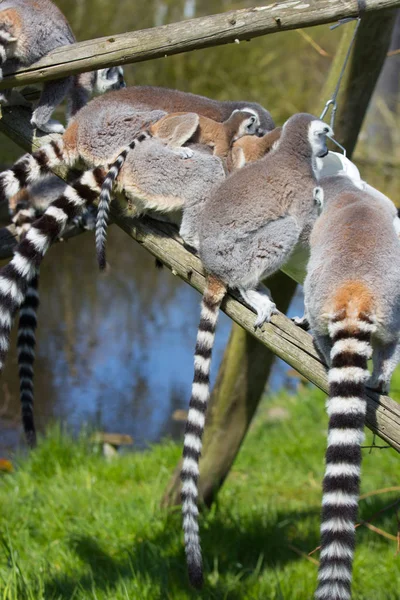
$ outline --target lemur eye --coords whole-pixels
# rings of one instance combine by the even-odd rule
[[[329,133],[330,131],[330,129],[327,125],[326,128],[325,126],[323,130],[324,132],[325,133]]]

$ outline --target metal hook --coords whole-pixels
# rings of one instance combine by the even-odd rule
[[[330,106],[332,105],[332,112],[330,121],[330,125],[332,129],[334,128],[334,124],[337,108],[337,104],[335,99],[331,99],[327,101],[323,110],[320,117],[320,120],[323,120],[326,115],[328,111]]]

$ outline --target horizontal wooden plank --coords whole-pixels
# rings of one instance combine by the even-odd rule
[[[287,0],[266,5],[198,18],[138,31],[95,39],[56,49],[38,62],[8,75],[0,83],[0,89],[42,82],[47,80],[110,66],[139,62],[194,50],[245,40],[268,34],[333,22],[346,17],[357,17],[359,9],[357,0]],[[400,7],[400,0],[369,0],[365,3],[367,12]]]

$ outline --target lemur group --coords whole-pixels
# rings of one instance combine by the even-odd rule
[[[399,221],[394,203],[362,180],[356,166],[343,156],[327,150],[327,138],[334,136],[331,127],[311,114],[297,113],[277,128],[269,111],[252,101],[219,101],[176,90],[142,86],[126,87],[121,66],[46,82],[30,122],[41,132],[61,134],[32,154],[26,154],[0,176],[0,200],[8,205],[20,238],[11,262],[0,269],[0,369],[5,362],[13,320],[20,311],[18,346],[23,424],[29,445],[36,446],[33,412],[33,372],[39,268],[48,249],[97,198],[96,248],[100,269],[106,266],[105,243],[112,190],[125,193],[133,214],[181,212],[180,232],[183,242],[198,252],[207,275],[195,350],[194,378],[185,434],[181,476],[184,539],[190,582],[200,589],[203,575],[198,519],[199,460],[210,389],[210,363],[220,305],[229,290],[234,289],[255,313],[254,327],[262,327],[277,310],[268,290],[261,283],[284,265],[299,246],[311,248],[304,288],[305,314],[297,321],[307,324],[329,372],[329,396],[327,402],[329,425],[322,502],[320,563],[315,598],[322,600],[350,600],[361,462],[366,412],[366,386],[386,394],[394,368],[400,360],[400,260]],[[50,0],[4,0],[0,10],[0,56],[1,76],[33,63],[57,47],[76,41],[66,19]],[[51,173],[56,166],[72,167],[79,161],[88,168],[76,179],[66,184]],[[52,112],[68,96],[67,127],[51,118]],[[3,105],[27,103],[16,90],[4,90],[0,98]],[[146,178],[145,161],[161,173]],[[368,371],[367,360],[373,358],[373,374]],[[93,91],[101,95],[88,101]]]

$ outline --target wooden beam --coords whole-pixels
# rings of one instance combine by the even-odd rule
[[[232,319],[278,356],[318,387],[327,393],[328,387],[326,370],[313,344],[311,336],[293,324],[291,320],[281,314],[274,316],[271,322],[258,329],[254,329],[255,314],[248,308],[234,294],[228,294],[221,308]],[[199,257],[185,248],[175,226],[146,217],[138,219],[123,216],[121,207],[115,203],[112,207],[111,214],[116,224],[171,270],[174,275],[178,276],[202,293],[205,286],[205,274]],[[400,453],[400,405],[389,397],[383,396],[368,392],[367,426]],[[21,144],[26,150],[35,149],[48,140],[48,136],[34,138],[29,122],[29,111],[15,107],[5,111],[0,124],[0,129],[14,141]]]
[[[245,40],[264,35],[333,22],[346,17],[357,17],[359,9],[357,0],[289,0],[270,4],[193,19],[154,28],[91,40],[59,48],[50,53],[35,64],[8,75],[0,82],[0,89],[31,84],[95,69],[144,61],[189,51]],[[367,13],[384,9],[400,7],[400,0],[367,0],[365,9]]]

